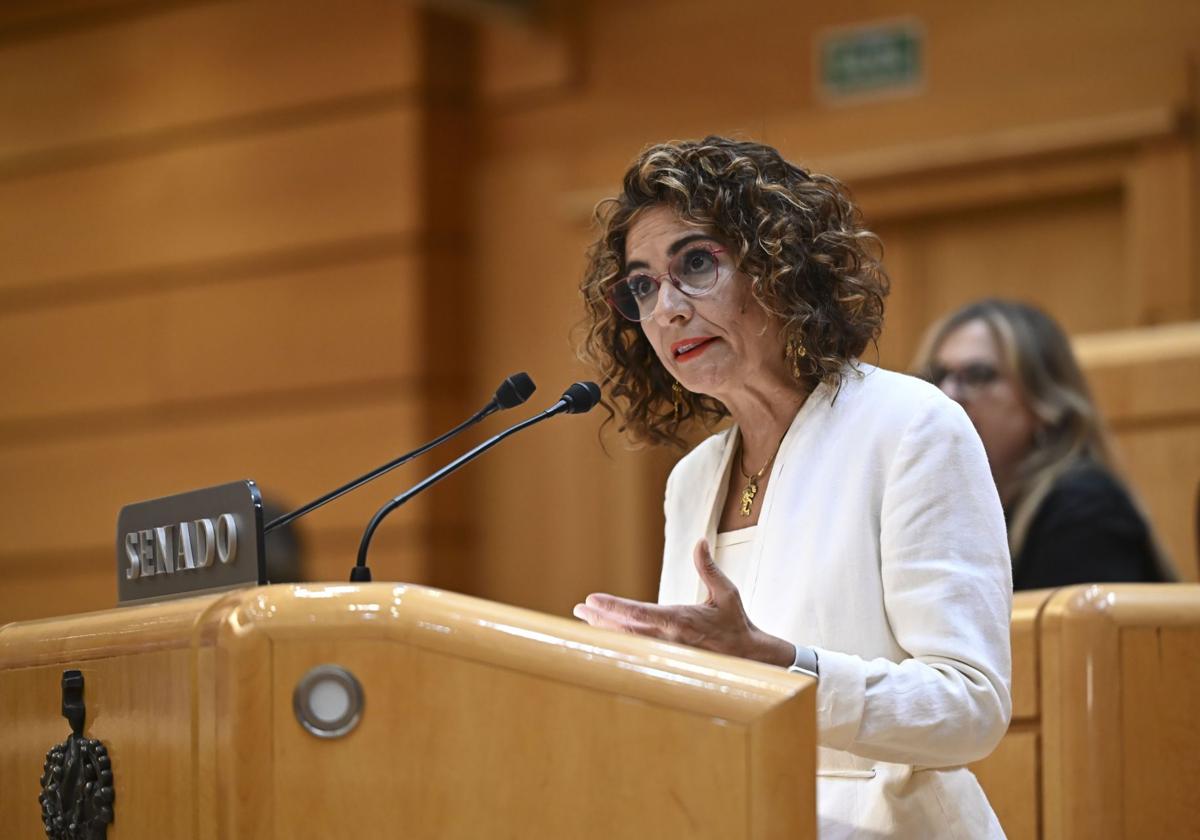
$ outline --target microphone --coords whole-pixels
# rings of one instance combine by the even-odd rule
[[[564,411],[570,414],[581,414],[589,411],[600,402],[601,394],[599,387],[593,382],[587,381],[573,383],[564,393],[558,402],[544,413],[543,419]]]
[[[264,535],[298,518],[400,466],[443,443],[497,411],[515,407],[525,402],[537,388],[527,373],[521,372],[507,377],[500,385],[490,401],[470,418],[434,440],[371,471],[291,512],[274,519],[264,527]]]
[[[371,539],[384,518],[412,498],[485,452],[506,438],[522,430],[559,414],[582,414],[590,410],[601,400],[600,388],[593,382],[574,382],[554,405],[542,412],[512,426],[474,448],[383,505],[372,518],[364,532],[360,545],[356,564],[350,575],[350,582],[370,582],[372,578],[366,559]]]

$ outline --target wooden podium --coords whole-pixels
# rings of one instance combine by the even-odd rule
[[[413,585],[277,585],[6,626],[0,630],[0,835],[27,838],[44,836],[38,795],[46,752],[71,732],[62,714],[64,669],[84,674],[85,735],[106,745],[116,792],[108,838],[480,838],[815,838],[815,685],[811,680],[765,665],[595,629],[572,621]],[[336,666],[361,687],[362,711],[345,734],[320,737],[301,724],[296,687],[319,666]]]

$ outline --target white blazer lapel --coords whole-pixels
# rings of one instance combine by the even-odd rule
[[[712,447],[702,443],[700,451],[694,451],[683,459],[673,472],[668,488],[666,534],[666,548],[659,594],[660,603],[696,603],[700,582],[692,561],[692,552],[697,541],[706,536],[713,545],[719,518],[718,505],[723,503],[727,474],[737,439],[735,429],[720,434],[721,441]]]
[[[766,558],[782,558],[791,556],[791,547],[787,544],[790,524],[772,515],[781,498],[785,501],[794,488],[795,477],[804,468],[791,465],[799,441],[816,431],[812,427],[819,422],[816,418],[825,412],[828,406],[829,386],[822,382],[809,395],[793,419],[779,446],[764,495],[758,521],[758,537],[755,541],[752,560],[753,575],[749,583],[749,591],[741,593],[747,611],[754,611],[758,604],[754,598],[758,593],[757,584]]]
[[[691,581],[692,603],[702,603],[708,596],[708,592],[695,570],[695,565],[692,559],[694,548],[701,535],[707,540],[711,551],[715,554],[716,537],[729,486],[729,473],[732,468],[733,455],[738,450],[740,431],[735,424],[727,431],[719,460],[714,471],[706,477],[708,490],[704,504],[698,507],[697,514],[702,517],[707,513],[707,519],[697,523],[695,535],[686,546],[686,568]]]

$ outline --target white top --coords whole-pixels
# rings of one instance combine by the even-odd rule
[[[751,620],[763,631],[816,650],[821,665],[816,697],[819,733],[818,806],[821,837],[1003,837],[1002,831],[974,775],[960,766],[988,755],[1005,732],[1011,712],[1010,655],[1011,572],[1003,514],[980,440],[962,409],[933,386],[911,377],[858,364],[838,390],[822,384],[805,402],[781,443],[764,496],[740,594]],[[665,545],[659,602],[696,603],[702,590],[691,557],[696,542],[706,536],[713,545],[739,437],[736,426],[703,442],[677,464],[667,483]]]
[[[718,533],[715,542],[713,558],[717,566],[722,572],[740,591],[747,582],[753,579],[754,570],[750,567],[755,558],[752,549],[758,526],[751,526],[742,529]],[[699,600],[707,596],[707,592],[697,594]]]

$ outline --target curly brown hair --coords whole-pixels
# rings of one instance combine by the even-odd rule
[[[832,177],[809,172],[786,161],[776,149],[762,144],[711,136],[702,140],[666,143],[648,147],[625,173],[621,193],[598,204],[595,218],[601,232],[590,250],[581,288],[586,308],[580,357],[599,368],[606,387],[606,409],[623,419],[620,428],[638,442],[683,444],[680,427],[694,418],[710,423],[729,415],[724,405],[708,395],[682,392],[682,411],[676,412],[672,389],[674,380],[662,365],[639,325],[617,314],[607,302],[608,287],[624,272],[626,236],[643,211],[656,206],[670,206],[684,221],[707,229],[730,250],[739,271],[751,279],[753,296],[781,325],[780,354],[790,343],[796,348],[797,386],[809,391],[822,382],[839,385],[845,368],[879,337],[889,282],[880,260],[879,238],[863,227],[862,216],[842,184]]]

